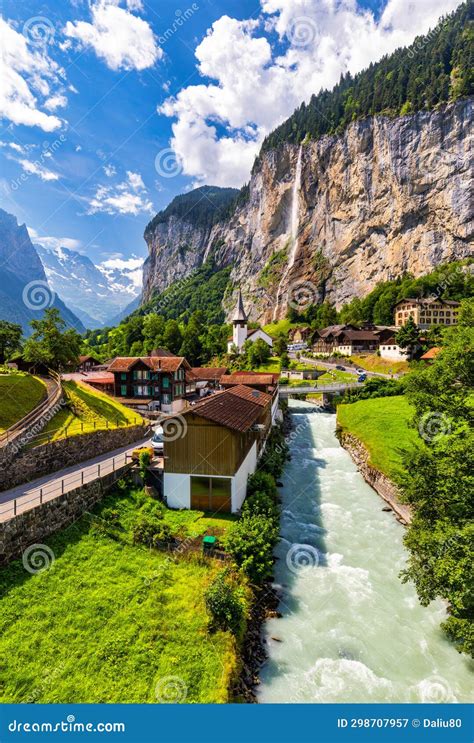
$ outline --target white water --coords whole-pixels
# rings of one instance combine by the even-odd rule
[[[292,196],[289,231],[291,242],[287,265],[279,284],[276,295],[277,299],[272,319],[276,321],[282,293],[282,288],[285,284],[288,276],[294,264],[298,248],[299,216],[299,196],[301,188],[302,168],[302,145],[300,145],[298,155],[294,181],[292,191]]]
[[[292,460],[286,469],[282,494],[282,538],[278,547],[275,580],[282,588],[280,611],[284,617],[267,621],[264,632],[269,643],[269,659],[262,669],[259,702],[471,702],[474,678],[472,661],[459,654],[445,638],[439,626],[446,615],[441,601],[421,608],[412,584],[402,584],[398,576],[407,557],[402,542],[404,529],[391,513],[383,512],[384,502],[365,482],[335,436],[335,415],[323,413],[303,414],[304,403],[291,401],[293,420],[298,429],[292,448]],[[296,543],[304,543],[307,547],[293,548],[293,560],[287,551]]]

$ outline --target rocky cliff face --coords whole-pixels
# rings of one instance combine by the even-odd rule
[[[253,320],[264,322],[285,316],[289,304],[300,309],[326,298],[338,306],[356,296],[363,297],[380,281],[392,279],[408,271],[419,277],[437,265],[472,254],[473,222],[472,186],[473,176],[472,98],[435,110],[394,119],[378,116],[351,124],[341,136],[327,136],[297,147],[290,144],[264,154],[251,178],[248,201],[235,212],[232,217],[209,228],[197,228],[182,218],[171,218],[147,235],[150,256],[144,278],[145,298],[185,276],[212,254],[219,265],[232,265],[232,281],[241,287]],[[229,311],[234,302],[229,296]]]

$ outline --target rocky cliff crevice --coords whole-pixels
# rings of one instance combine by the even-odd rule
[[[339,306],[356,296],[363,297],[380,282],[409,272],[416,276],[428,273],[436,265],[472,254],[473,222],[472,186],[473,182],[472,99],[465,99],[436,109],[398,118],[378,116],[354,122],[342,134],[304,143],[301,148],[289,144],[263,154],[250,182],[248,200],[229,218],[209,227],[197,227],[183,218],[171,217],[146,235],[150,254],[144,276],[144,299],[188,275],[212,254],[219,266],[232,265],[232,281],[241,286],[253,320],[264,322],[285,316],[289,304],[299,307],[326,299]],[[300,174],[297,165],[300,154]]]

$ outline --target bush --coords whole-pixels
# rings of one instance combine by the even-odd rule
[[[257,471],[248,478],[247,495],[250,496],[257,492],[261,493],[262,492],[267,494],[272,497],[276,501],[278,498],[278,493],[274,477],[270,474],[266,472]]]
[[[275,500],[265,492],[257,492],[247,497],[247,498],[242,507],[242,516],[244,517],[254,515],[264,516],[275,521],[277,524],[279,519],[279,509]]]
[[[237,587],[232,580],[229,570],[228,569],[219,572],[205,592],[205,601],[206,607],[212,619],[213,625],[217,628],[225,630],[229,630],[236,635],[242,634],[244,626],[245,608],[245,601],[242,590]]]
[[[160,516],[150,515],[144,513],[140,513],[135,522],[132,529],[133,541],[136,544],[144,544],[148,546],[153,546],[155,535],[162,533],[163,524],[160,523]]]
[[[348,392],[344,398],[344,402],[354,402],[360,400],[389,396],[397,396],[404,393],[404,384],[402,380],[387,379],[374,377],[369,379],[365,382],[364,386],[359,389]]]
[[[161,521],[158,525],[158,530],[154,534],[152,539],[152,543],[153,547],[157,548],[161,548],[165,547],[170,544],[174,541],[173,535],[171,529],[169,525]]]
[[[273,549],[278,540],[278,523],[276,519],[260,515],[254,515],[248,512],[239,521],[235,523],[227,539],[227,549],[234,559],[236,563],[246,574],[253,583],[260,584],[271,575],[273,564]]]
[[[262,457],[260,467],[262,471],[271,474],[275,479],[279,479],[283,473],[284,467],[289,455],[289,448],[287,443],[281,426],[274,426],[268,439],[266,449]]]

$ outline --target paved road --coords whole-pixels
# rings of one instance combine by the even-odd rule
[[[16,512],[21,513],[31,509],[40,503],[40,498],[44,501],[52,500],[62,494],[70,491],[83,484],[91,482],[104,475],[111,473],[124,465],[134,449],[147,443],[151,439],[147,438],[121,448],[51,474],[0,493],[0,522],[8,520],[14,515],[14,503],[16,499]]]
[[[323,361],[319,359],[312,359],[301,356],[300,358],[300,362],[308,363],[309,365],[326,368],[330,370],[336,370],[337,365],[345,366],[344,371],[351,374],[358,376],[359,374],[355,367],[345,364],[343,359],[335,363]],[[373,372],[364,370],[364,373],[369,377],[376,377],[389,378],[400,376],[395,374],[395,375]],[[291,358],[296,358],[294,355],[290,354]]]

